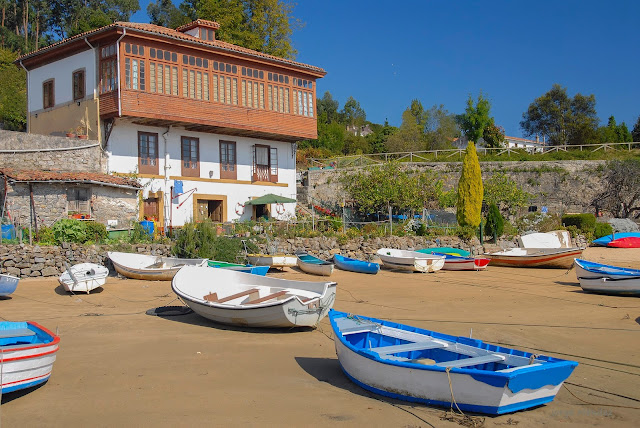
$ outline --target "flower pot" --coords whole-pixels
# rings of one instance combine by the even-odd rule
[[[77,138],[81,139],[86,140],[88,139],[88,135],[78,135]]]
[[[73,138],[77,137],[76,136],[76,134],[72,133],[66,133],[66,137]]]

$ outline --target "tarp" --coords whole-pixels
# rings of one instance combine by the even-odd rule
[[[245,202],[245,205],[262,205],[282,203],[293,203],[298,202],[294,199],[282,196],[273,194],[268,194],[258,198]]]

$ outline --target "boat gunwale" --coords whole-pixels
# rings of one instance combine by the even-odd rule
[[[9,348],[9,346],[17,346],[17,345],[1,345],[0,348],[2,348],[2,353],[5,354],[9,352],[15,352],[40,348],[58,345],[60,341],[60,337],[52,332],[48,329],[37,323],[32,321],[26,321],[27,324],[41,330],[43,332],[48,335],[52,338],[51,342],[33,344],[33,346],[22,346],[22,344],[20,348]],[[40,354],[36,355],[27,356],[30,358],[40,356]],[[3,359],[4,362],[11,361],[11,359]],[[8,348],[3,348],[3,346],[5,346]],[[57,348],[56,350],[52,352],[57,352]]]

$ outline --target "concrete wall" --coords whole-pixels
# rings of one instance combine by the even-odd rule
[[[163,134],[166,128],[137,125],[124,120],[117,120],[108,142],[109,172],[134,173],[138,170],[138,159],[137,136],[139,131],[158,133],[158,147],[159,155],[158,175],[151,177],[145,174],[140,175],[144,189],[143,194],[161,192],[168,196],[175,180],[182,180],[184,192],[195,189],[194,193],[200,195],[218,195],[226,197],[225,217],[227,221],[239,219],[246,220],[251,219],[252,209],[247,206],[242,216],[236,213],[237,207],[250,199],[272,193],[292,198],[296,198],[295,157],[292,144],[244,137],[233,137],[220,134],[213,134],[188,131],[181,128],[172,128],[165,136],[167,143],[168,180],[164,181],[165,153]],[[251,171],[253,159],[252,148],[256,144],[263,144],[278,148],[278,184],[251,184]],[[181,136],[199,137],[200,151],[200,176],[192,178],[182,176],[181,169]],[[235,141],[237,153],[237,180],[220,180],[219,140]],[[173,226],[180,226],[193,217],[193,195],[187,194],[173,200],[171,213],[165,208],[164,218],[168,221],[171,215]],[[294,216],[295,204],[284,204],[285,212],[278,216],[273,206],[272,212],[276,217],[283,218]]]
[[[97,141],[87,140],[81,140],[74,138],[48,136],[0,130],[0,168],[8,168],[28,170],[55,170],[91,172],[106,172],[106,157],[103,157],[102,151]],[[76,149],[76,148],[90,145],[93,147]],[[48,149],[58,149],[52,151]]]
[[[605,161],[574,161],[518,162],[481,162],[483,181],[497,173],[502,172],[512,178],[521,188],[534,196],[529,205],[538,206],[538,212],[545,205],[550,213],[583,212],[594,212],[594,207],[590,206],[591,200],[604,189],[603,178]],[[340,183],[340,175],[350,170],[308,170],[307,190],[308,198],[299,202],[306,205],[311,203],[311,198],[329,208],[338,205],[346,195]],[[407,168],[433,171],[444,183],[444,191],[457,187],[462,165],[459,161],[450,163],[407,163],[402,166]],[[526,207],[521,214],[526,213]]]
[[[30,113],[28,133],[52,136],[65,136],[67,132],[76,133],[79,126],[83,129],[82,133],[87,133],[89,139],[94,140],[101,140],[98,107],[98,98],[94,99],[87,99],[77,102],[71,102],[60,105],[56,105],[54,108],[40,111],[35,113]],[[84,124],[89,123],[88,131]]]

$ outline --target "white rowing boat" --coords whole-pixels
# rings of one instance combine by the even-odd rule
[[[155,256],[135,253],[108,252],[108,256],[111,260],[117,272],[129,278],[147,280],[171,280],[182,266],[203,266],[207,264],[207,259],[185,259],[170,257]]]
[[[400,269],[418,272],[435,272],[443,268],[445,261],[445,256],[422,253],[414,251],[403,250],[387,248],[380,248],[377,253],[383,263],[383,267],[391,269]]]
[[[213,321],[225,324],[255,327],[292,327],[315,326],[328,312],[335,300],[337,282],[314,282],[286,280],[272,277],[255,275],[230,270],[188,266],[182,268],[173,278],[172,289],[194,312]]]
[[[107,268],[101,265],[90,263],[82,263],[67,268],[63,274],[59,277],[59,281],[66,291],[73,292],[84,292],[88,293],[93,290],[104,285],[109,272]]]
[[[295,255],[275,254],[277,255],[259,254],[247,254],[248,263],[257,266],[267,266],[275,268],[293,267],[297,265],[297,259]]]

